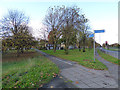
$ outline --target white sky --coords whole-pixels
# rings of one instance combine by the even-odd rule
[[[95,34],[96,38],[95,40],[100,43],[102,44],[103,43],[106,41],[108,41],[109,44],[116,43],[118,42],[118,1],[120,0],[43,0],[45,1],[41,0],[1,0],[0,5],[0,19],[6,14],[7,14],[8,9],[16,9],[24,11],[26,15],[30,16],[30,21],[29,25],[33,28],[33,32],[34,36],[39,37],[40,37],[40,32],[38,32],[38,28],[39,30],[43,25],[42,26],[42,21],[47,12],[48,7],[56,5],[63,5],[67,6],[76,5],[81,8],[83,12],[90,21],[90,25],[92,29],[92,30],[105,29],[105,33]]]

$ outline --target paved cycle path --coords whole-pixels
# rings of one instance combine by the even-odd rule
[[[60,75],[64,78],[64,81],[69,81],[71,82],[71,86],[70,89],[72,86],[72,84],[75,89],[75,87],[80,88],[118,88],[118,84],[117,83],[114,79],[110,74],[108,71],[104,70],[96,70],[87,68],[78,64],[74,62],[61,59],[47,54],[36,49],[36,51],[37,51],[44,55],[44,56],[48,58],[53,62],[59,67],[61,72],[60,71]],[[55,88],[54,85],[56,83],[51,82],[50,85],[53,85],[53,88]]]
[[[119,76],[118,78],[118,73],[120,73],[120,68],[119,70],[120,67],[116,64],[114,64],[110,62],[105,60],[101,57],[100,57],[98,53],[96,51],[96,58],[108,67],[108,70],[111,75],[116,81],[117,83],[119,79],[120,80]]]

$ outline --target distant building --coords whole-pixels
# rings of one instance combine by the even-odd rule
[[[50,43],[46,44],[46,46],[47,50],[51,50],[55,48],[54,47],[53,44],[48,44]],[[58,46],[57,44],[56,50],[60,50],[61,48],[60,43]]]
[[[115,47],[119,47],[120,45],[120,44],[116,43],[110,45],[108,46]]]

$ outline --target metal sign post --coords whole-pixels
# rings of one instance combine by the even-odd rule
[[[90,39],[92,36],[94,41],[93,42],[94,54],[94,63],[95,61],[95,33],[94,33],[90,35],[89,36]]]
[[[106,31],[104,30],[94,30],[94,63],[95,61],[95,33],[104,33]]]
[[[95,32],[94,35],[94,45],[93,43],[94,47],[93,45],[94,49],[94,63],[95,61]]]
[[[95,61],[95,33],[104,33],[106,31],[104,30],[94,30],[94,33],[88,36],[90,37],[88,38],[93,37],[94,39],[93,45],[94,49],[94,63]]]

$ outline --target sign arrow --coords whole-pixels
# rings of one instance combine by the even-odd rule
[[[90,37],[88,38],[93,37],[94,37],[94,34],[92,34],[88,36]]]

